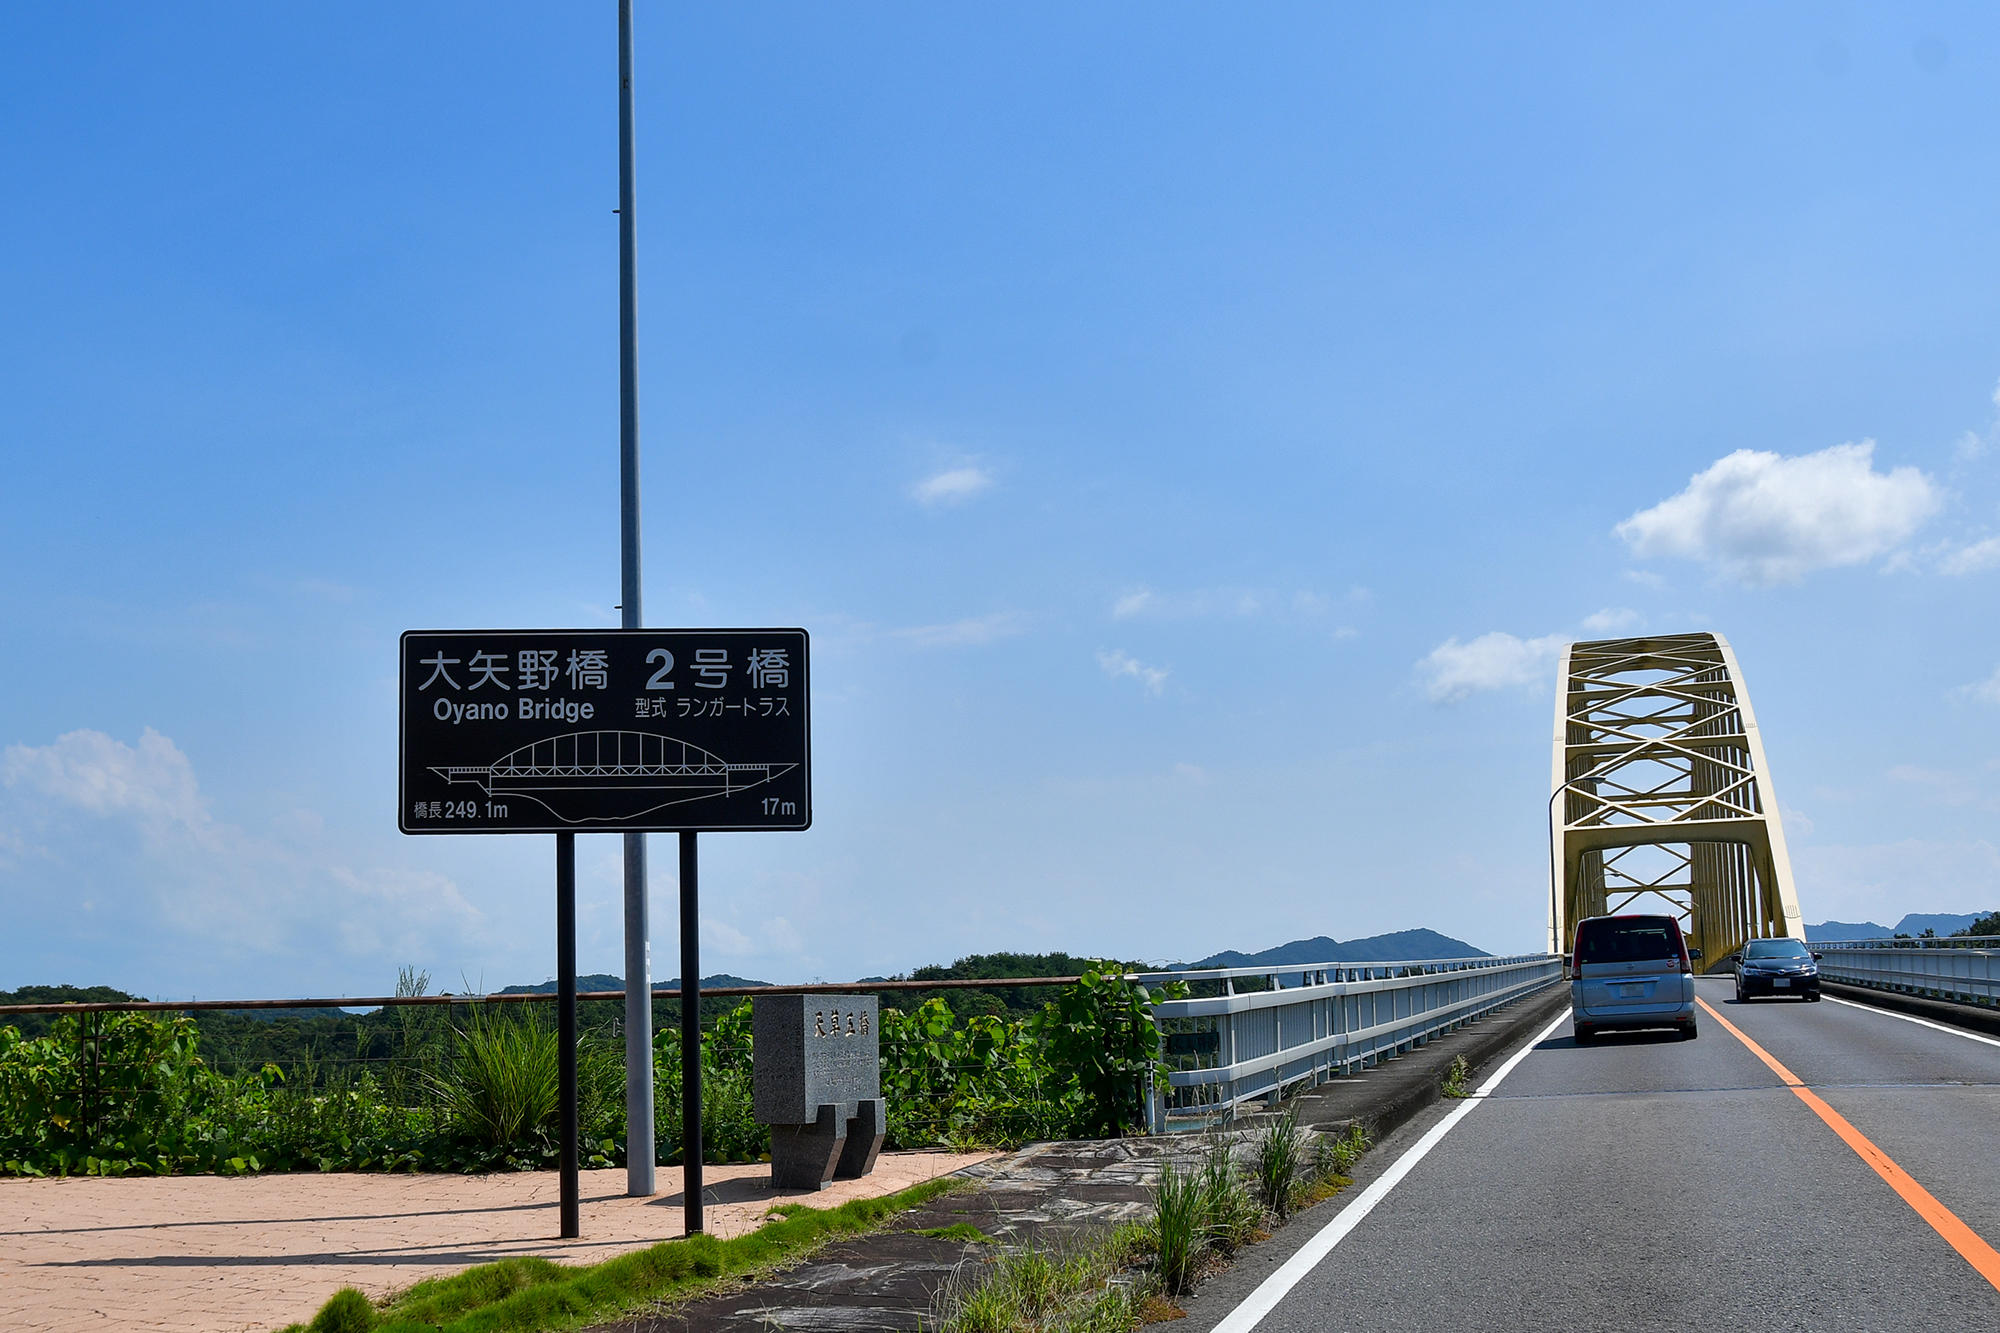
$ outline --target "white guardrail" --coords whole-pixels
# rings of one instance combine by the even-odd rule
[[[1317,963],[1146,973],[1137,978],[1148,985],[1175,980],[1188,982],[1199,993],[1188,999],[1160,1001],[1154,1006],[1170,1070],[1166,1084],[1151,1088],[1150,1116],[1153,1133],[1204,1126],[1232,1117],[1241,1104],[1254,1098],[1275,1101],[1285,1093],[1383,1061],[1562,978],[1563,960],[1558,954],[1361,963]]]
[[[1915,938],[1810,943],[1808,947],[1820,954],[1821,980],[1987,1006],[2000,1004],[2000,936]]]

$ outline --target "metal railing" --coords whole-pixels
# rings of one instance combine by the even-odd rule
[[[308,997],[277,999],[163,1001],[75,1001],[0,1004],[0,1019],[17,1014],[77,1014],[93,1012],[172,1012],[285,1010],[314,1008],[358,1010],[410,1006],[423,1007],[555,1003],[559,998],[554,990],[513,992],[345,997]],[[1021,978],[903,980],[789,985],[701,986],[703,998],[737,998],[770,995],[837,993],[868,994],[932,990],[1064,987],[1081,979],[1077,975]],[[578,991],[578,1002],[624,1001],[625,991]],[[656,987],[650,993],[655,1002],[678,1000],[678,988]]]
[[[1812,943],[1808,946],[1820,955],[1821,980],[1985,1006],[2000,1005],[2000,936],[1885,939]]]
[[[1153,1132],[1202,1127],[1232,1117],[1246,1100],[1276,1100],[1287,1092],[1380,1062],[1561,979],[1563,957],[1537,954],[1507,957],[1246,967],[1142,974],[1143,982],[1217,983],[1218,994],[1159,1002],[1155,1008],[1170,1069],[1166,1085],[1154,1085],[1150,1099]],[[1261,988],[1244,992],[1240,984],[1253,979]]]

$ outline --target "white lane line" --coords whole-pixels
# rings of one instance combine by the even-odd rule
[[[1825,994],[1826,1000],[1849,1007],[1915,1024],[1991,1046],[2000,1047],[2000,1039],[1970,1032],[1930,1020],[1875,1006],[1843,999]]]
[[[1216,1326],[1212,1333],[1250,1333],[1309,1272],[1320,1264],[1457,1124],[1496,1089],[1525,1057],[1572,1017],[1567,1008],[1497,1069],[1480,1087],[1430,1130],[1340,1212]]]

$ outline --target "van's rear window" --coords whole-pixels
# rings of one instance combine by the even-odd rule
[[[1582,933],[1578,943],[1579,960],[1584,964],[1630,962],[1669,959],[1678,960],[1680,953],[1678,935],[1671,925],[1663,921],[1634,920],[1630,922],[1610,921],[1596,923]]]

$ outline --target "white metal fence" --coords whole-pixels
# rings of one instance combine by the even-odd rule
[[[1982,1005],[2000,1005],[2000,936],[1925,938],[1810,943],[1809,947],[1821,955],[1820,970],[1821,980]]]
[[[1151,1116],[1153,1132],[1206,1125],[1231,1116],[1245,1100],[1268,1099],[1386,1059],[1562,978],[1560,955],[1525,955],[1512,957],[1361,963],[1296,964],[1145,974],[1144,983],[1184,980],[1197,990],[1194,997],[1157,1003],[1154,1014],[1162,1029],[1170,1073],[1166,1084],[1152,1089]]]

